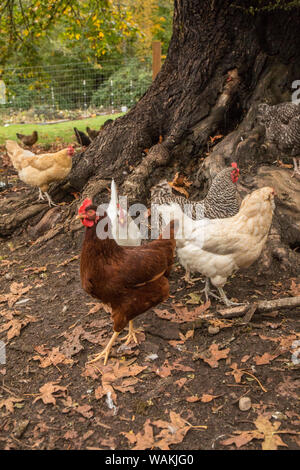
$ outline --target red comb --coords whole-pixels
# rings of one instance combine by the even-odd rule
[[[233,168],[238,168],[237,165],[237,163],[236,162],[232,162],[231,165]]]
[[[89,207],[87,206],[92,205],[92,200],[87,198],[88,199],[85,199],[83,203],[79,209],[79,214],[83,213],[84,212],[85,212],[86,207]]]

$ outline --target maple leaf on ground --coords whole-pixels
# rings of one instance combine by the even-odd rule
[[[230,445],[235,444],[237,448],[239,448],[245,445],[249,442],[250,442],[254,439],[263,439],[264,435],[258,431],[256,430],[254,431],[235,431],[236,436],[232,436],[229,438],[225,440],[220,442],[221,444],[226,446]]]
[[[35,398],[33,402],[34,403],[39,400],[42,400],[44,404],[56,404],[56,398],[62,396],[66,396],[66,394],[67,388],[62,386],[58,385],[59,382],[49,382],[45,384],[38,390],[41,392],[40,395]],[[53,395],[56,394],[56,396]]]
[[[132,393],[136,393],[133,387],[139,380],[135,377],[138,375],[145,369],[147,369],[147,366],[141,366],[132,363],[136,360],[134,359],[121,365],[119,361],[118,361],[113,365],[110,364],[105,366],[102,364],[96,367],[101,371],[101,385],[97,387],[95,391],[95,395],[96,399],[100,399],[105,396],[109,393],[111,393],[111,398],[115,404],[117,400],[117,396],[114,389],[118,390],[122,392],[130,391]]]
[[[87,405],[82,405],[75,408],[77,412],[81,414],[84,417],[89,419],[92,418],[93,414],[93,412],[92,407],[86,404]]]
[[[185,421],[180,415],[170,410],[170,422],[159,420],[153,422],[153,425],[163,429],[155,438],[155,446],[162,450],[170,450],[170,445],[175,444],[181,443],[185,436],[192,426]]]
[[[224,374],[229,375],[233,375],[236,383],[240,383],[243,375],[244,375],[244,371],[239,369],[237,363],[232,363],[230,366],[230,367],[232,370],[231,372],[227,372]]]
[[[32,290],[32,286],[29,286],[23,287],[23,283],[21,283],[13,282],[10,286],[10,293],[6,294],[1,294],[0,297],[0,303],[4,302],[8,302],[9,309],[10,308],[11,308],[23,294],[27,293],[31,288]]]
[[[266,352],[261,356],[256,356],[255,355],[254,360],[257,366],[258,365],[263,365],[268,364],[273,360],[281,354],[276,354],[272,355],[272,354]]]
[[[44,349],[44,347],[42,346],[38,346],[34,348],[41,356],[38,355],[33,357],[33,360],[39,360],[40,362],[39,367],[44,368],[48,367],[51,365],[57,366],[55,365],[59,364],[73,364],[73,360],[68,358],[63,354],[59,351],[59,347],[53,347],[52,350]],[[40,357],[42,356],[47,356],[45,357]]]
[[[7,331],[7,337],[8,341],[13,338],[20,335],[21,330],[31,322],[36,322],[37,320],[36,318],[30,315],[26,315],[26,317],[22,319],[16,319],[14,318],[7,323],[3,324],[0,328],[0,333],[4,331]]]
[[[131,449],[134,450],[142,450],[151,449],[154,445],[154,441],[153,428],[150,424],[150,419],[147,419],[145,423],[144,422],[143,432],[139,432],[135,437],[135,446]],[[127,437],[124,432],[125,437]],[[132,438],[130,437],[130,438],[132,442]]]
[[[223,395],[216,395],[216,396],[209,394],[202,394],[202,396],[201,397],[195,396],[191,396],[186,398],[186,401],[191,402],[191,403],[201,401],[202,403],[206,403],[210,402],[216,398],[217,398]]]
[[[230,350],[230,348],[222,349],[224,350],[219,350],[219,345],[215,343],[213,343],[209,348],[209,349],[198,355],[197,354],[197,358],[201,358],[204,362],[208,363],[212,368],[217,368],[219,365],[218,361],[221,359],[224,359],[228,357],[228,354]]]
[[[5,407],[7,412],[12,413],[14,412],[14,404],[16,403],[20,403],[24,401],[22,398],[10,397],[9,398],[0,400],[0,409],[4,407]]]
[[[262,450],[277,450],[278,446],[288,447],[282,440],[278,434],[280,433],[293,434],[299,434],[297,431],[289,430],[279,431],[279,426],[280,428],[281,424],[278,420],[274,424],[270,422],[268,417],[260,414],[254,422],[257,429],[252,431],[236,431],[233,433],[238,435],[236,436],[232,436],[224,441],[220,443],[224,445],[229,445],[234,444],[239,448],[245,445],[249,442],[254,439],[258,439],[263,440],[262,446]]]
[[[254,423],[257,428],[264,436],[264,441],[262,444],[262,450],[277,450],[278,446],[283,446],[287,447],[287,446],[276,433],[278,430],[281,424],[278,420],[273,425],[266,416],[260,415],[255,421]]]
[[[210,300],[204,304],[192,310],[189,310],[186,305],[178,304],[171,304],[175,312],[170,312],[167,310],[154,309],[154,312],[161,318],[170,320],[173,322],[178,323],[191,322],[196,320],[201,317],[201,316],[210,306]]]

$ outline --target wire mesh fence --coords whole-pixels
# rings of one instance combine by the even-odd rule
[[[87,116],[92,113],[103,114],[123,111],[133,106],[148,88],[152,80],[151,58],[142,60],[125,58],[121,61],[107,60],[96,66],[89,63],[76,63],[20,68],[16,67],[3,69],[1,77],[0,96],[0,111],[2,118],[16,116],[22,113],[30,120],[34,121],[44,119],[56,119],[66,117]]]

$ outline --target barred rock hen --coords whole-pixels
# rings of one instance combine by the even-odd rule
[[[258,104],[258,110],[257,119],[260,124],[265,127],[266,143],[277,155],[277,161],[279,152],[286,154],[293,158],[294,170],[292,176],[296,175],[300,175],[300,104],[298,105],[291,102],[285,102],[273,106],[266,104]]]
[[[209,190],[205,198],[200,201],[192,201],[181,196],[173,195],[171,187],[165,180],[151,188],[151,204],[162,205],[170,205],[175,202],[183,209],[186,204],[191,205],[192,218],[196,219],[196,211],[203,214],[201,218],[205,217],[210,219],[230,217],[238,212],[239,206],[237,198],[236,183],[239,177],[239,170],[236,163],[232,163],[232,168],[226,168],[217,174],[213,181]]]
[[[217,174],[213,181],[211,186],[205,198],[201,201],[191,201],[185,197],[172,195],[172,189],[166,180],[158,184],[151,189],[151,220],[153,224],[157,224],[158,213],[168,214],[168,210],[175,217],[178,212],[174,207],[177,203],[184,212],[194,220],[198,220],[204,218],[212,219],[219,218],[221,219],[235,215],[239,209],[239,204],[237,198],[236,183],[239,177],[239,170],[236,163],[232,163],[232,168],[226,168]],[[194,283],[190,279],[190,273],[188,267],[186,267],[185,282]],[[160,205],[159,209],[156,205]]]
[[[82,287],[86,292],[110,306],[114,327],[114,333],[104,350],[90,362],[95,362],[104,356],[104,363],[106,364],[112,346],[119,334],[129,322],[129,333],[126,338],[128,343],[133,339],[137,344],[136,333],[133,327],[133,319],[168,298],[169,294],[169,285],[168,278],[172,267],[175,247],[174,232],[174,220],[170,225],[170,234],[164,233],[165,237],[151,242],[145,245],[136,247],[129,247],[119,246],[112,237],[110,220],[105,212],[103,216],[98,216],[96,212],[97,208],[90,199],[86,199],[80,208],[78,216],[86,228],[85,236],[81,253],[80,272]]]
[[[209,290],[209,279],[218,290],[222,301],[228,306],[234,304],[227,298],[223,288],[229,276],[239,269],[248,267],[258,259],[266,242],[271,225],[275,205],[273,188],[263,187],[246,196],[242,202],[239,212],[234,217],[212,220],[206,219],[195,221],[189,218],[190,232],[188,238],[176,239],[177,255],[182,266],[189,269],[193,272],[198,272],[206,277],[206,283],[204,291],[207,299],[209,295],[216,296]]]

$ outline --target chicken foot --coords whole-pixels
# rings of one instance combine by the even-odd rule
[[[300,175],[300,159],[298,156],[297,158],[293,158],[294,168],[294,170],[292,176],[293,178],[296,175]]]
[[[243,305],[243,303],[237,303],[232,301],[227,298],[226,294],[223,289],[222,287],[219,287],[217,288],[220,294],[220,299],[227,307],[234,306]]]
[[[194,283],[200,280],[202,280],[202,278],[201,277],[197,278],[195,278],[191,279],[190,276],[190,270],[188,269],[187,268],[185,274],[184,279],[185,283],[186,283],[192,286],[194,285]]]
[[[137,345],[138,343],[138,339],[137,341],[136,333],[143,331],[140,329],[134,329],[133,323],[132,319],[130,322],[129,320],[129,331],[128,335],[127,335],[123,338],[120,340],[122,341],[126,340],[125,345],[129,344],[131,342],[132,338],[133,340]]]
[[[88,362],[88,364],[96,362],[102,357],[104,356],[104,365],[106,365],[111,349],[113,345],[119,334],[119,332],[114,332],[111,338],[106,346],[103,351],[99,354],[95,355],[95,356],[92,360]]]
[[[200,292],[204,292],[205,294],[206,302],[208,301],[210,296],[211,296],[219,300],[221,300],[221,298],[213,292],[212,291],[210,288],[210,282],[209,278],[206,278],[205,282],[205,286],[204,289],[200,290]]]
[[[52,206],[57,206],[57,204],[55,204],[52,200],[50,196],[47,192],[43,193],[45,194],[49,204],[49,206],[50,208],[52,204]]]

